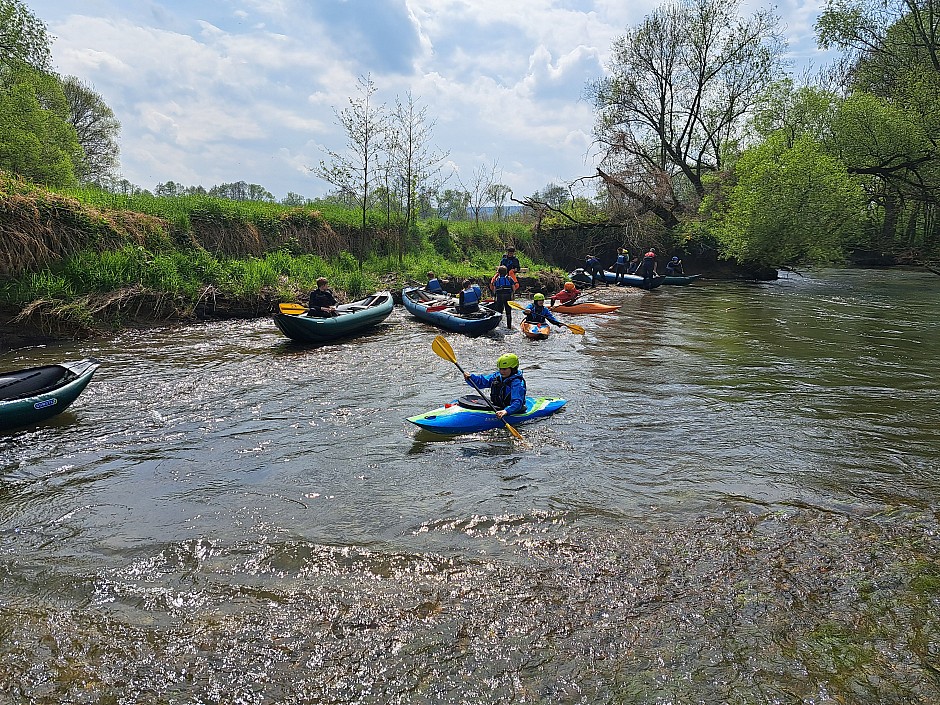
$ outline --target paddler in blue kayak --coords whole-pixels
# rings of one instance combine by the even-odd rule
[[[536,293],[533,297],[533,302],[525,308],[525,318],[526,322],[540,324],[544,323],[548,321],[559,327],[564,325],[558,320],[550,310],[544,306],[545,296],[541,293]]]
[[[478,388],[491,388],[490,398],[491,402],[498,410],[496,414],[500,419],[507,415],[526,411],[526,385],[522,373],[518,371],[519,360],[516,354],[506,353],[499,357],[497,361],[498,372],[487,375],[481,375],[465,373],[465,378],[471,387],[474,383]]]

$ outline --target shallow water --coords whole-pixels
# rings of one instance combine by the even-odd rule
[[[5,370],[94,355],[104,363],[81,398],[54,421],[0,437],[0,702],[240,703],[509,703],[932,703],[940,701],[938,498],[940,487],[939,277],[912,271],[822,271],[760,285],[698,282],[688,287],[598,289],[597,300],[623,303],[616,315],[571,318],[588,330],[583,339],[563,331],[537,342],[505,329],[477,340],[447,334],[463,368],[484,372],[506,349],[519,353],[531,392],[570,399],[562,414],[519,429],[532,447],[516,445],[504,431],[448,439],[421,432],[403,419],[468,391],[455,367],[432,353],[435,330],[397,311],[368,336],[320,348],[290,345],[267,319],[126,332],[105,340],[15,351],[0,359]]]

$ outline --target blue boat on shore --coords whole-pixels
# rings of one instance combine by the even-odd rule
[[[661,286],[665,281],[666,277],[662,275],[655,276],[648,285],[642,276],[628,274],[620,276],[625,285],[630,286],[647,289],[652,289]],[[591,274],[586,271],[582,268],[578,268],[567,275],[575,284],[583,286],[591,286],[593,281]],[[605,282],[609,284],[616,284],[618,274],[605,270],[603,273]]]
[[[483,334],[496,328],[502,320],[502,314],[483,306],[475,313],[458,313],[453,298],[429,294],[423,287],[405,287],[402,292],[402,302],[407,311],[420,320],[443,329],[472,336]]]

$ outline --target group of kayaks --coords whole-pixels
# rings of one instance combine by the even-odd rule
[[[100,365],[98,360],[88,358],[77,361],[0,373],[0,432],[42,422],[64,411],[83,391]],[[281,304],[274,316],[274,324],[290,339],[302,343],[323,343],[361,333],[383,322],[392,312],[395,303],[390,291],[379,291],[360,300],[337,306],[337,316],[328,318],[308,317],[306,308],[298,304]],[[402,304],[416,318],[447,331],[474,336],[496,329],[502,319],[502,314],[483,305],[473,314],[458,311],[453,297],[428,293],[422,286],[408,286],[402,290]],[[510,423],[497,417],[485,399],[473,395],[463,397],[434,410],[408,418],[411,423],[438,434],[455,435],[494,429]],[[526,411],[511,416],[512,426],[553,414],[565,405],[566,400],[546,397],[526,397]],[[550,307],[553,313],[575,315],[612,313],[620,306],[593,302],[578,302]],[[529,323],[524,320],[519,325],[526,338],[545,339],[550,331],[548,324]],[[591,275],[577,269],[569,275],[574,283],[586,283],[583,278]],[[660,281],[656,283],[689,284],[697,275],[670,282]],[[605,271],[605,278],[613,284],[617,275]],[[643,278],[628,274],[630,286]]]

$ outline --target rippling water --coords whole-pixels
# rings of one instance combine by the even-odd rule
[[[320,348],[292,346],[267,319],[126,332],[99,341],[17,351],[0,359],[4,370],[93,355],[105,363],[74,407],[44,425],[0,436],[0,701],[39,703],[440,703],[934,703],[940,701],[940,563],[938,559],[940,278],[912,271],[825,271],[758,285],[703,282],[654,290],[601,288],[596,299],[623,303],[616,315],[572,318],[588,330],[583,338],[562,332],[534,342],[504,328],[480,340],[447,335],[465,369],[484,371],[507,349],[519,353],[530,391],[570,399],[560,416],[520,428],[532,448],[515,445],[503,430],[446,440],[418,431],[403,419],[467,391],[457,370],[430,350],[435,331],[398,310],[371,335]]]

